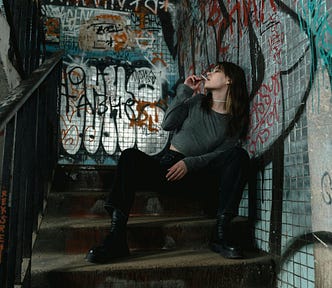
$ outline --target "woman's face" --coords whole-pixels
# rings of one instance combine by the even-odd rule
[[[209,90],[220,89],[226,87],[230,84],[231,80],[228,76],[226,76],[222,69],[217,66],[212,71],[207,73],[207,80],[205,80],[204,85],[205,88]]]

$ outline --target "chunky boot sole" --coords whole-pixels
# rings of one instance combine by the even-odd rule
[[[112,253],[112,252],[107,251],[103,246],[99,246],[94,248],[90,249],[85,258],[86,261],[92,263],[100,264],[104,264],[112,262],[114,260],[121,258],[126,257],[130,255],[128,248],[125,247],[121,249],[116,249],[116,251]]]
[[[240,259],[244,258],[243,255],[238,249],[232,248],[231,249],[227,247],[222,244],[216,243],[211,243],[210,246],[210,248],[213,252],[218,253],[225,258],[230,259]]]

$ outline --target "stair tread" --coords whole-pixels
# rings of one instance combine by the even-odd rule
[[[194,250],[189,249],[171,250],[148,252],[138,251],[140,252],[134,252],[129,256],[123,259],[119,259],[115,262],[107,264],[95,264],[85,261],[85,254],[80,254],[72,255],[57,253],[34,253],[32,260],[32,273],[38,273],[47,271],[70,272],[78,272],[114,271],[127,270],[162,269],[175,268],[181,267],[181,269],[196,267],[219,267],[225,265],[248,265],[259,262],[264,262],[269,263],[273,258],[262,252],[246,252],[246,259],[227,259],[207,249]]]
[[[98,217],[94,216],[88,217],[50,217],[46,216],[43,220],[41,227],[41,230],[46,229],[69,227],[74,228],[109,227],[111,221],[111,217]],[[183,216],[179,217],[171,216],[136,216],[134,217],[129,217],[128,226],[137,226],[141,225],[156,226],[161,225],[165,226],[170,225],[178,225],[182,224],[187,225],[197,225],[207,223],[211,223],[216,220],[201,216]],[[247,221],[247,218],[239,216],[234,219],[235,222],[240,222]]]

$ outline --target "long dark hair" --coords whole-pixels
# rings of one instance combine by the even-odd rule
[[[213,67],[221,70],[231,79],[230,84],[231,83],[228,87],[226,102],[226,108],[227,112],[230,116],[230,119],[227,132],[228,136],[233,136],[239,133],[240,139],[244,140],[247,136],[249,124],[249,96],[246,81],[245,74],[242,68],[235,64],[231,62],[225,62],[227,61],[218,63]],[[208,91],[207,96],[202,98],[202,102],[201,105],[204,110],[210,112],[213,103],[212,100],[212,93]]]

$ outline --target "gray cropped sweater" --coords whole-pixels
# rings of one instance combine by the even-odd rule
[[[188,171],[192,171],[200,169],[206,166],[221,153],[239,144],[239,136],[232,138],[226,136],[226,130],[230,116],[227,114],[221,114],[214,111],[206,112],[201,107],[201,99],[206,96],[199,94],[192,96],[194,91],[188,86],[184,84],[180,84],[177,89],[176,97],[171,102],[165,114],[162,125],[162,128],[167,131],[175,130],[170,143],[180,152],[185,155],[184,161],[187,167]]]

